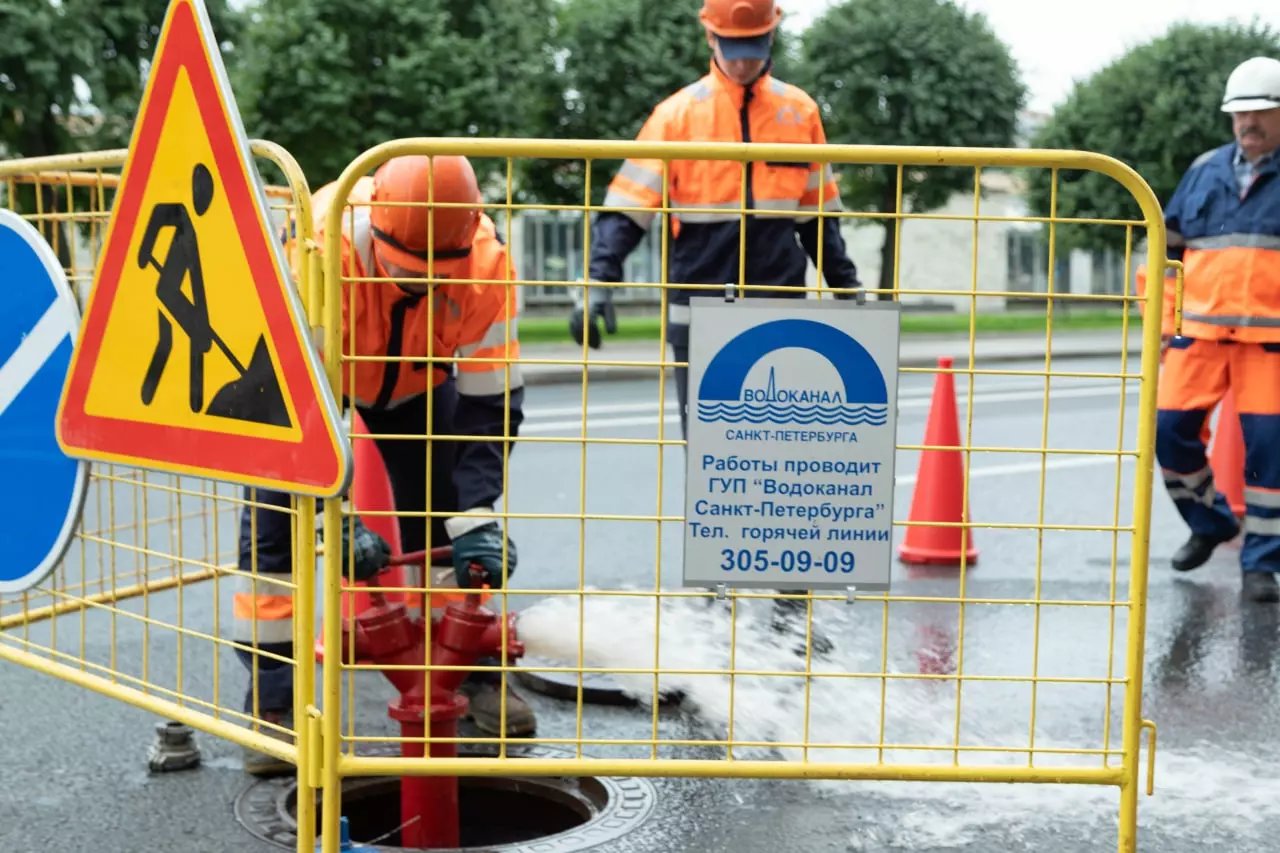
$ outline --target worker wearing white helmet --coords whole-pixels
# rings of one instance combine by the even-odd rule
[[[1162,331],[1168,342],[1158,394],[1157,456],[1168,492],[1192,533],[1172,559],[1173,569],[1187,572],[1204,564],[1218,545],[1244,533],[1240,556],[1245,596],[1257,601],[1280,602],[1276,573],[1280,571],[1280,154],[1280,59],[1256,56],[1241,63],[1229,76],[1220,109],[1231,117],[1234,140],[1200,155],[1190,166],[1165,208],[1168,256],[1184,264],[1183,324],[1180,335],[1173,335],[1173,287],[1166,281]],[[1234,395],[1246,446],[1244,518],[1237,520],[1223,495],[1217,492],[1205,451],[1208,416],[1230,390]]]
[[[1268,57],[1254,57],[1240,64],[1232,73],[1228,79],[1222,107],[1223,111],[1234,114],[1271,111],[1280,107],[1280,60]],[[1276,146],[1274,139],[1269,150],[1274,151]]]

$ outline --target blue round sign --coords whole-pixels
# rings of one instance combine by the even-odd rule
[[[7,483],[0,491],[0,594],[23,593],[43,581],[63,557],[81,517],[88,478],[88,463],[66,457],[56,441],[55,423],[62,391],[80,322],[78,306],[58,258],[36,228],[11,211],[0,209],[0,469]]]

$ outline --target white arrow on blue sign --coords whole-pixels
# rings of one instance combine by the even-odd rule
[[[12,211],[0,209],[0,479],[0,594],[20,593],[42,582],[63,557],[82,514],[88,477],[88,464],[65,456],[55,438],[56,415],[80,321],[78,305],[57,257],[39,231]]]

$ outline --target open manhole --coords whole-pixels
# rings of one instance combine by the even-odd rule
[[[565,853],[606,845],[636,828],[650,816],[655,806],[655,790],[647,780],[632,778],[560,777],[459,777],[460,850],[503,851],[510,853]],[[410,849],[400,846],[400,779],[396,777],[363,777],[343,779],[342,814],[347,818],[352,841],[367,848],[395,853]],[[292,851],[297,847],[296,779],[285,777],[255,782],[237,798],[234,807],[236,818],[247,830],[260,839]],[[528,744],[519,749],[520,758],[573,758],[572,752]],[[460,755],[489,755],[488,749],[459,744]],[[393,745],[383,754],[395,754]]]

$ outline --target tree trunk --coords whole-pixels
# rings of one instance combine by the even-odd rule
[[[52,114],[48,112],[40,122],[26,125],[27,132],[18,140],[18,150],[26,157],[46,156],[61,153],[61,136]],[[68,229],[65,223],[43,218],[32,222],[42,236],[53,249],[67,274],[71,275],[71,248],[68,242]],[[40,195],[36,201],[38,212],[43,215],[55,214],[61,211],[60,200],[61,194],[66,192],[65,185],[60,187],[56,184],[36,183],[33,190]],[[13,209],[18,209],[18,199],[13,198],[8,201]],[[49,176],[56,181],[56,174]]]
[[[884,291],[891,291],[894,283],[895,250],[897,244],[896,235],[900,220],[891,219],[885,220],[880,262],[879,288]],[[880,206],[881,212],[891,214],[895,212],[897,203],[896,182],[886,183]],[[876,295],[878,300],[893,301],[892,293],[881,293]]]
[[[65,223],[41,218],[38,223],[38,229],[44,238],[55,251],[61,266],[71,276],[71,248],[68,240],[70,236]],[[41,196],[40,210],[45,215],[60,213],[60,194],[57,187],[46,184],[39,184]]]
[[[895,244],[895,223],[889,222],[886,227],[881,249],[879,289],[886,291],[892,290],[894,282]],[[881,293],[877,295],[877,300],[892,301],[893,297],[892,293]]]

